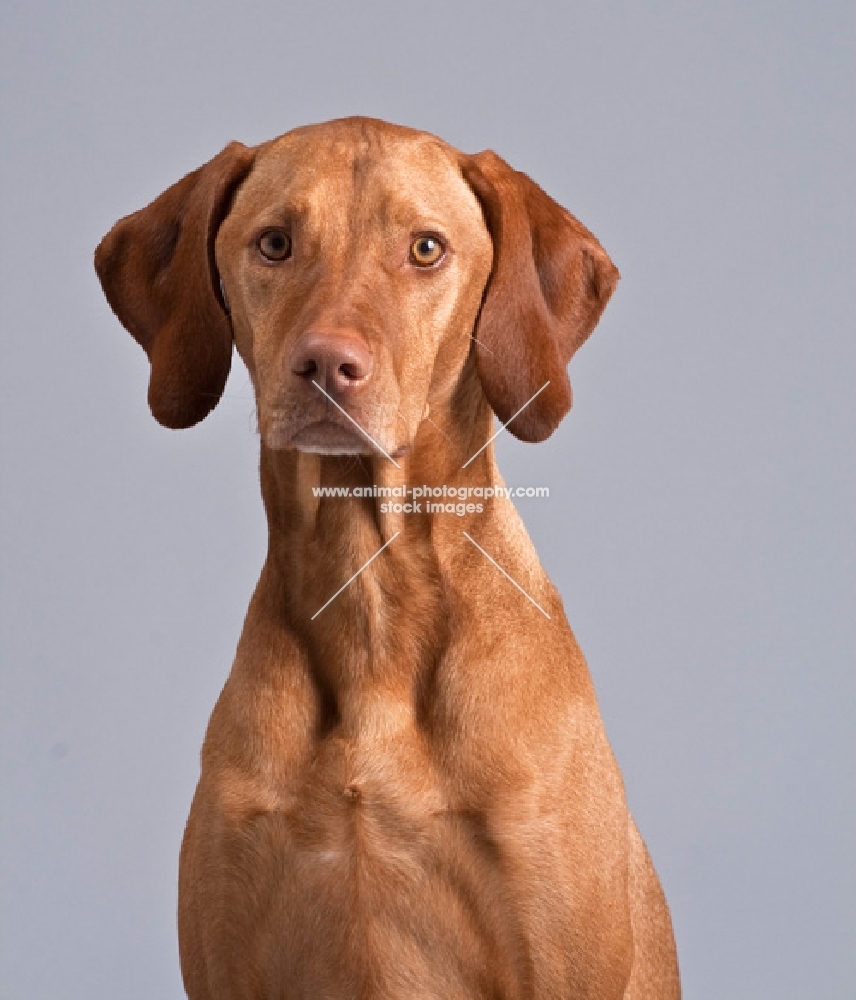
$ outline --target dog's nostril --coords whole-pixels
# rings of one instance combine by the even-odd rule
[[[302,360],[299,364],[292,369],[293,373],[301,377],[308,378],[316,376],[318,372],[318,366],[314,359],[308,358]]]
[[[339,366],[339,372],[346,378],[350,380],[357,380],[364,377],[364,370],[356,363],[344,363]]]

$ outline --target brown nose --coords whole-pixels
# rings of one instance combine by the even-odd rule
[[[373,359],[368,347],[357,334],[337,332],[309,331],[300,338],[293,349],[289,363],[291,372],[309,384],[316,382],[333,397],[347,394],[362,386],[370,377],[373,366]]]

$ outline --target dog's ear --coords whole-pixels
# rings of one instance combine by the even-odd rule
[[[119,221],[104,238],[95,252],[95,267],[107,299],[117,317],[147,353],[151,366],[148,400],[153,414],[160,423],[171,428],[190,427],[205,417],[220,399],[231,365],[232,333],[214,262],[214,242],[219,227],[229,209],[234,191],[252,167],[254,151],[234,141],[213,159],[166,190],[147,207]]]
[[[477,370],[487,398],[495,413],[514,435],[525,441],[541,441],[553,432],[570,407],[573,396],[565,368],[573,355],[592,332],[620,276],[617,270],[593,234],[552,199],[526,175],[516,171],[492,151],[487,151],[461,159],[462,173],[480,201],[494,245],[494,261],[475,332]],[[537,392],[537,397],[512,420],[517,411]]]

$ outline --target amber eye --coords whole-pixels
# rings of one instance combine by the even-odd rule
[[[281,229],[271,229],[261,235],[258,241],[258,248],[264,257],[272,261],[282,261],[291,255],[291,240],[289,235]]]
[[[445,247],[439,238],[432,234],[422,234],[414,239],[410,247],[410,256],[413,263],[421,267],[429,267],[437,263],[443,256],[445,252]]]

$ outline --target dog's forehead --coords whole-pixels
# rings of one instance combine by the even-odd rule
[[[430,134],[370,120],[356,119],[297,129],[260,147],[254,168],[240,192],[238,203],[260,210],[269,205],[286,205],[299,210],[322,212],[328,219],[338,209],[354,214],[355,207],[378,219],[406,224],[407,217],[415,214],[439,219],[450,218],[469,225],[481,225],[482,215],[477,200],[461,174],[458,151]]]

